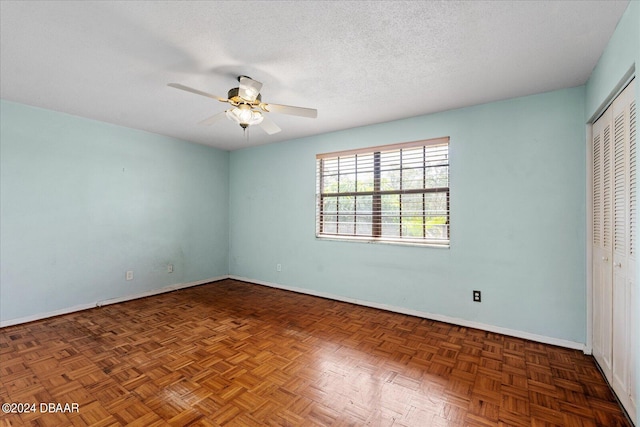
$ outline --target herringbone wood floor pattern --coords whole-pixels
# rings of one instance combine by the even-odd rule
[[[68,425],[207,426],[555,426],[629,426],[591,357],[575,351],[419,318],[228,280],[215,283],[30,323],[0,329],[0,402],[30,402],[79,403],[79,412],[3,415],[2,425],[64,426]]]

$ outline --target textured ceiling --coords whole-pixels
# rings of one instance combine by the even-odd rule
[[[229,2],[207,1],[0,1],[0,95],[5,99],[231,150],[375,123],[585,84],[629,1],[370,1],[245,1]],[[318,108],[318,119],[269,114],[283,131],[270,137],[259,128],[250,128],[247,140],[240,127],[226,119],[212,126],[199,126],[197,122],[225,109],[226,104],[166,86],[174,81],[222,96],[236,84],[239,73],[263,82],[262,95],[265,102]]]

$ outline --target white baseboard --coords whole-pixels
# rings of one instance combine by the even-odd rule
[[[37,314],[20,318],[0,321],[0,328],[26,323],[47,318],[71,313],[88,309],[137,299],[151,296],[185,288],[197,286],[229,278],[228,274],[203,280],[166,286],[162,288],[151,290],[136,294],[78,305],[49,312]]]
[[[467,320],[438,314],[429,313],[411,309],[373,302],[302,288],[286,286],[274,283],[231,275],[228,278],[242,281],[284,290],[355,304],[384,310],[448,323],[471,328],[478,329],[547,344],[578,350],[585,352],[585,354],[590,354],[585,344],[557,338],[545,336],[517,330]]]
[[[88,303],[53,311],[10,320],[0,321],[0,328],[21,324],[52,317],[88,309],[137,299],[222,280],[228,278],[270,287],[359,305],[448,323],[487,331],[543,343],[582,351],[589,355],[592,351],[583,343],[575,342],[487,324],[467,320],[458,318],[379,303],[372,302],[303,288],[292,287],[264,281],[232,275],[220,276],[193,282],[171,285],[158,289],[147,291],[142,293]]]

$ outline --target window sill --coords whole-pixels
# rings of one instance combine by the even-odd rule
[[[409,241],[379,239],[368,237],[355,237],[349,236],[349,237],[330,235],[316,235],[316,240],[336,241],[372,244],[382,244],[402,246],[423,247],[442,249],[450,249],[450,243],[445,244],[437,243]]]

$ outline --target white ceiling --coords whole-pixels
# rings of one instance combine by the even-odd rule
[[[0,95],[4,99],[174,137],[229,150],[290,139],[585,84],[629,2],[625,1],[268,1],[0,1]],[[225,109],[226,104],[166,86],[174,81],[225,97],[228,89],[237,85],[236,76],[242,74],[263,82],[263,101],[318,109],[318,119],[269,114],[283,131],[270,137],[258,128],[251,128],[246,140],[240,127],[227,119],[210,127],[196,125],[199,121]]]

